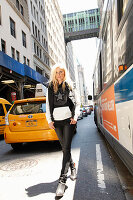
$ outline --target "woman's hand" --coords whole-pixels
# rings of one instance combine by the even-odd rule
[[[70,124],[76,124],[78,122],[76,121],[72,118],[69,120],[71,120]]]
[[[50,122],[49,125],[50,130],[51,129],[55,129],[54,124],[54,122]]]

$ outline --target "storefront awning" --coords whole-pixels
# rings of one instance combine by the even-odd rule
[[[17,76],[21,75],[23,77],[28,77],[34,81],[39,83],[46,84],[48,81],[48,79],[34,70],[30,67],[24,64],[22,64],[12,58],[6,54],[1,51],[0,52],[0,66],[8,69],[11,71],[15,72],[19,75]]]

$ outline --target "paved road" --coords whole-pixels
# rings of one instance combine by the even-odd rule
[[[37,200],[49,200],[58,199],[55,197],[55,193],[60,173],[62,154],[59,143],[47,142],[43,142],[28,144],[26,144],[21,152],[14,152],[10,146],[10,145],[5,144],[4,140],[0,140],[0,200],[26,200],[30,199]],[[115,167],[112,159],[109,153],[105,142],[103,136],[99,134],[93,120],[93,113],[92,115],[84,118],[78,122],[77,134],[74,136],[72,146],[72,155],[74,160],[75,160],[78,172],[78,178],[75,182],[71,181],[69,177],[70,173],[68,174],[67,187],[65,194],[61,199],[64,200],[126,200],[125,195],[123,190]]]

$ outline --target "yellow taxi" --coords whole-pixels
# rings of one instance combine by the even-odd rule
[[[3,134],[4,134],[5,124],[5,116],[10,108],[12,104],[7,101],[6,99],[0,98],[0,135]]]
[[[48,123],[46,117],[46,97],[36,97],[38,98],[33,98],[18,100],[15,101],[10,110],[7,114],[6,117],[5,121],[6,123],[6,127],[4,133],[5,142],[9,144],[11,144],[12,148],[16,150],[17,149],[21,147],[24,142],[46,141],[48,141],[59,140],[54,129],[49,129]]]

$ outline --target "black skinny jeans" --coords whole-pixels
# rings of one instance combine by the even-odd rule
[[[55,126],[55,130],[59,139],[59,141],[61,145],[63,153],[63,157],[62,166],[61,175],[66,174],[67,174],[69,167],[69,165],[72,169],[73,165],[73,162],[71,156],[71,144],[75,128],[76,125],[74,124],[75,125],[71,124],[70,126],[70,119],[66,119],[68,120],[64,120],[54,124]]]

